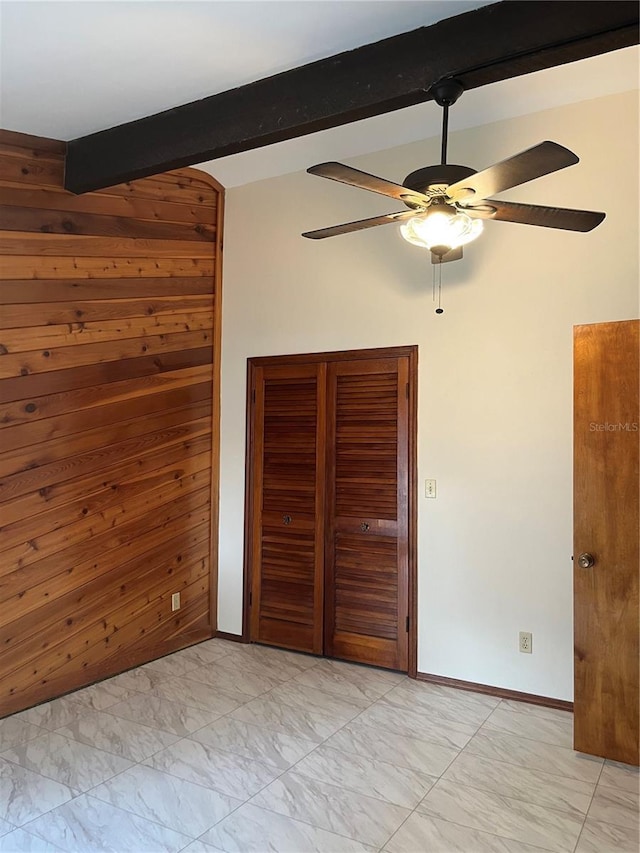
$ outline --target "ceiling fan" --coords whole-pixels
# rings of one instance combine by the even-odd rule
[[[479,236],[483,229],[483,220],[490,219],[582,232],[589,232],[603,221],[606,213],[526,204],[496,200],[491,196],[577,163],[579,159],[572,151],[552,141],[545,141],[479,172],[469,167],[447,164],[448,111],[465,89],[459,81],[451,78],[437,82],[431,89],[436,103],[443,108],[441,163],[419,169],[409,174],[401,185],[336,162],[323,163],[308,168],[309,173],[381,194],[401,201],[410,209],[303,233],[304,238],[320,239],[391,223],[401,223],[401,235],[411,243],[430,250],[432,263],[439,264],[460,259],[462,255],[462,246]]]

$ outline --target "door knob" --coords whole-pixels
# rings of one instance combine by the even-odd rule
[[[595,559],[591,554],[587,553],[582,553],[578,559],[578,563],[580,567],[585,569],[593,567],[595,564]]]

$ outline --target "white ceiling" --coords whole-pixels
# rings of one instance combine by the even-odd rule
[[[32,2],[5,0],[0,5],[1,22],[2,126],[9,129],[67,140],[214,94],[349,49],[456,15],[488,3],[469,0],[278,0],[195,0],[107,0],[56,0]]]
[[[108,0],[33,0],[0,0],[0,127],[66,140],[192,101],[287,69],[488,4],[469,0],[203,0]],[[351,157],[438,134],[441,112],[432,102],[352,124],[200,165],[229,187],[306,168],[313,162]],[[451,129],[455,130],[637,87],[639,51],[634,47],[467,92],[451,114]]]

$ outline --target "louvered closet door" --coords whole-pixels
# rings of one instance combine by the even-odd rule
[[[251,619],[251,640],[316,653],[322,653],[324,466],[325,417],[324,412],[326,369],[324,363],[292,366],[257,368],[255,385],[252,508],[253,577]]]
[[[328,451],[325,592],[325,655],[407,671],[408,665],[408,487],[409,465],[408,428],[408,357],[390,359],[345,361],[329,364],[327,405]]]

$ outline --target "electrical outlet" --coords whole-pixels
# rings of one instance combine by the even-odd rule
[[[180,597],[180,593],[178,592],[171,595],[171,608],[172,612],[179,610],[181,606]]]
[[[523,653],[532,654],[532,633],[528,632],[519,632],[519,651]]]
[[[436,498],[436,479],[425,479],[425,498]]]

